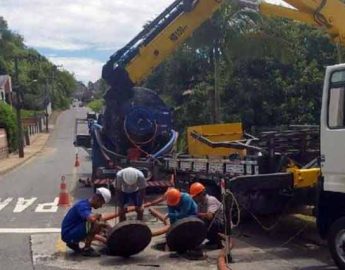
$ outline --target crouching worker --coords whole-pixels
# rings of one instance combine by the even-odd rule
[[[80,201],[73,205],[64,218],[62,222],[61,237],[68,247],[78,253],[80,253],[84,256],[93,257],[101,256],[91,247],[91,243],[95,235],[101,232],[107,225],[104,223],[100,222],[101,214],[92,214],[92,208],[96,209],[101,208],[104,204],[109,202],[111,198],[111,192],[107,189],[102,187],[97,189],[95,193],[91,198]],[[80,241],[85,241],[85,246],[81,249],[79,245]]]
[[[165,194],[167,202],[168,208],[168,213],[165,219],[169,218],[170,222],[170,224],[174,224],[177,220],[191,216],[197,216],[198,211],[197,210],[197,204],[196,204],[188,193],[181,192],[177,189],[173,188],[169,188]]]
[[[222,248],[222,239],[219,234],[224,234],[225,226],[224,227],[223,207],[222,203],[216,198],[207,194],[206,191],[205,186],[198,182],[195,182],[190,187],[190,196],[194,199],[198,206],[198,217],[204,221],[206,225],[208,230],[207,235],[207,239],[210,241],[205,244],[208,246],[218,248]]]
[[[143,216],[144,212],[143,204],[145,196],[146,182],[145,178],[142,172],[134,167],[129,167],[118,171],[115,184],[116,196],[119,208],[119,218],[120,222],[126,220],[127,206],[131,203],[135,206],[135,210],[137,214],[137,220],[143,220]]]

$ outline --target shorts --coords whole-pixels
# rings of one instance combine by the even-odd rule
[[[62,231],[61,236],[62,240],[66,243],[78,243],[81,241],[85,240],[91,229],[91,223],[89,222],[83,222],[75,226],[70,229],[64,230]]]
[[[127,207],[131,201],[133,205],[137,207],[141,207],[143,203],[143,200],[141,195],[140,197],[140,192],[138,191],[131,193],[126,193],[121,191],[120,193],[119,200],[119,207],[124,208],[122,207]]]

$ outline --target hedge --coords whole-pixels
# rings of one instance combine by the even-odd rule
[[[16,151],[17,147],[17,135],[16,122],[16,118],[15,109],[3,102],[0,102],[0,127],[5,129],[7,134],[10,152]]]

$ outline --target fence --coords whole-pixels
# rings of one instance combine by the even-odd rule
[[[39,115],[34,117],[24,118],[23,117],[22,122],[24,133],[24,139],[25,145],[30,145],[32,136],[33,136],[39,133],[43,132],[43,128],[45,127],[46,121],[46,117],[43,115]]]

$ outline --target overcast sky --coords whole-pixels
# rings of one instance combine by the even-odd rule
[[[102,66],[113,53],[124,45],[139,32],[145,23],[151,20],[167,7],[174,0],[57,0],[0,0],[0,14],[8,23],[10,29],[23,36],[26,45],[34,48],[47,57],[56,65],[62,65],[64,69],[74,73],[76,78],[84,82],[95,81],[101,77]],[[270,0],[270,2],[283,2],[279,0]]]

